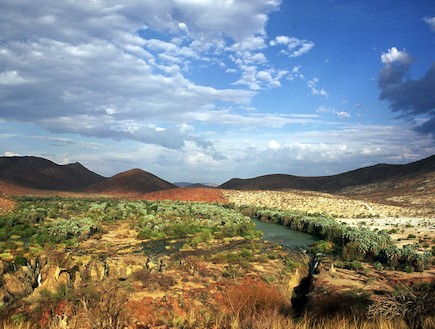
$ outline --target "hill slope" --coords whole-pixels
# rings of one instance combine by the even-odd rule
[[[72,164],[63,165],[59,165],[49,160],[43,158],[28,156],[22,157],[0,157],[0,179],[13,184],[27,188],[36,189],[60,191],[72,191],[79,190],[85,187],[105,180],[103,176],[97,174],[89,170],[77,162]]]
[[[393,181],[399,182],[403,180],[410,180],[435,171],[435,155],[425,159],[404,165],[400,165],[380,164],[373,166],[362,168],[337,175],[317,177],[304,177],[281,174],[277,174],[267,175],[249,179],[232,179],[225,183],[218,187],[224,189],[249,190],[273,190],[292,189],[316,191],[335,193],[339,192],[346,188],[353,186],[365,185]]]
[[[178,187],[152,174],[139,169],[133,169],[115,175],[103,181],[88,187],[86,190],[87,192],[111,195],[134,194],[140,194],[176,188]]]

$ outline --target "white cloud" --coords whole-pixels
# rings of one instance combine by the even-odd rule
[[[316,109],[316,113],[328,113],[333,114],[342,119],[351,117],[351,115],[349,112],[343,111],[337,111],[334,109],[328,108],[323,106],[319,106],[317,110]]]
[[[342,172],[380,163],[405,163],[417,160],[433,154],[433,144],[430,138],[420,138],[412,129],[401,126],[375,125],[344,125],[334,125],[334,130],[289,131],[289,129],[275,131],[271,133],[263,130],[254,135],[243,135],[230,132],[221,136],[219,151],[225,153],[231,166],[231,177],[249,178],[263,174],[284,173],[306,176],[315,176],[341,173]],[[238,143],[232,143],[236,138]]]
[[[327,113],[333,111],[323,106],[319,106],[319,107],[316,111],[316,113]]]
[[[1,72],[0,75],[0,85],[4,85],[8,86],[19,85],[31,82],[31,80],[23,77],[18,72],[14,70],[15,71],[9,71]]]
[[[9,151],[5,151],[3,155],[3,156],[8,157],[20,156],[21,155],[14,152]]]
[[[404,65],[408,65],[411,61],[411,57],[409,55],[405,50],[400,51],[395,47],[393,47],[389,49],[387,53],[382,53],[381,58],[382,63],[386,64],[390,64],[394,62],[398,62]]]
[[[281,0],[270,0],[258,2],[224,1],[163,0],[157,2],[130,0],[117,4],[107,1],[80,2],[69,0],[53,3],[47,0],[42,0],[34,4],[11,2],[3,5],[0,27],[4,32],[0,37],[2,64],[0,83],[3,88],[0,97],[0,119],[34,123],[54,133],[71,133],[118,140],[129,139],[172,147],[182,147],[187,140],[207,145],[206,141],[190,135],[192,131],[177,128],[174,117],[182,117],[183,113],[201,111],[217,103],[229,107],[239,104],[249,104],[256,93],[248,90],[215,88],[195,83],[185,74],[193,68],[200,69],[202,64],[213,65],[223,64],[222,54],[233,54],[240,62],[236,68],[224,68],[241,73],[240,83],[254,90],[279,86],[283,71],[262,67],[268,64],[265,55],[258,51],[266,47],[264,29],[269,13],[277,9]],[[259,73],[263,80],[256,79],[256,73],[265,71],[271,76]]]
[[[298,78],[302,80],[306,80],[305,79],[304,75],[300,72],[301,66],[295,66],[293,68],[288,76],[289,81],[290,80],[294,80],[292,79]]]
[[[333,113],[339,117],[342,118],[350,118],[351,116],[348,112],[342,111],[334,111]]]
[[[293,124],[303,124],[316,122],[318,115],[312,114],[277,114],[269,113],[271,114],[252,112],[242,114],[234,113],[229,110],[223,110],[213,111],[209,110],[209,111],[187,113],[184,117],[194,121],[230,126],[249,127],[265,127],[278,128]]]
[[[314,46],[314,42],[307,40],[302,40],[294,37],[282,36],[277,36],[277,37],[268,43],[272,46],[283,45],[287,47],[287,50],[282,50],[282,53],[287,55],[290,57],[298,57],[309,52]]]
[[[270,45],[272,46],[281,45],[286,45],[290,43],[290,38],[286,36],[277,36],[275,39],[270,41]]]
[[[429,26],[431,30],[435,32],[435,17],[425,17],[423,18],[425,22],[425,24],[426,22]]]
[[[244,39],[240,42],[234,43],[230,48],[229,46],[228,50],[235,51],[255,51],[260,50],[266,48],[264,37],[262,36],[255,35]]]
[[[198,152],[196,153],[187,155],[186,161],[189,166],[198,167],[200,167],[214,165],[218,164],[219,162],[213,159],[213,157],[209,155],[202,152]]]
[[[271,140],[267,145],[267,147],[273,150],[277,150],[280,149],[281,145],[275,140]]]
[[[311,90],[311,94],[313,95],[317,95],[325,97],[328,97],[329,94],[328,93],[325,89],[321,88],[317,88],[317,84],[319,81],[319,79],[315,77],[313,79],[308,81],[307,84],[307,85]]]

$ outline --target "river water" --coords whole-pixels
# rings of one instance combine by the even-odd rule
[[[319,239],[309,234],[293,230],[286,227],[282,225],[271,223],[267,223],[254,219],[251,220],[256,224],[257,229],[263,232],[263,239],[279,244],[290,249],[295,248],[305,248],[319,240]]]

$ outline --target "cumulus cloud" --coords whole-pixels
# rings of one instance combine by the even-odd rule
[[[199,111],[218,103],[228,107],[249,103],[259,88],[277,87],[286,71],[256,67],[268,63],[265,55],[259,51],[265,47],[265,26],[269,14],[278,8],[281,0],[253,1],[212,1],[174,0],[150,1],[128,0],[121,4],[111,1],[80,2],[69,0],[54,3],[43,0],[36,3],[9,2],[2,5],[3,18],[0,23],[0,55],[2,59],[0,82],[2,89],[0,96],[0,119],[34,123],[56,133],[75,133],[87,136],[117,139],[128,139],[175,148],[185,147],[185,142],[194,142],[206,146],[210,143],[193,135],[190,129],[180,129],[175,121],[185,113]],[[219,63],[218,57],[223,51],[232,54],[242,75],[237,84],[248,86],[252,90],[215,88],[194,83],[185,74],[194,65]],[[158,38],[164,34],[172,38]]]
[[[289,72],[286,70],[276,70],[272,68],[261,70],[259,70],[257,66],[253,66],[241,65],[242,71],[242,77],[237,81],[232,84],[239,85],[247,85],[250,89],[255,91],[264,88],[273,88],[280,87],[281,83],[280,81],[283,77],[287,76]]]
[[[398,113],[403,117],[417,122],[422,120],[422,123],[416,125],[416,130],[425,134],[435,134],[435,92],[435,62],[421,79],[414,80],[409,77],[409,69],[411,62],[411,56],[404,50],[400,51],[394,47],[381,55],[381,60],[384,66],[380,72],[378,80],[378,85],[381,91],[379,99],[388,101],[391,110]]]
[[[290,57],[298,57],[304,54],[309,52],[314,46],[314,42],[307,40],[302,40],[294,37],[282,36],[278,36],[269,42],[270,46],[275,46],[282,45],[288,49],[280,51]]]
[[[267,145],[267,147],[273,150],[277,150],[280,149],[281,145],[275,140],[271,140]]]
[[[410,56],[405,50],[400,51],[395,47],[390,48],[387,53],[382,53],[381,58],[382,63],[387,65],[391,65],[392,63],[397,62],[403,65],[409,65],[411,61],[411,57]]]
[[[288,129],[279,133],[269,133],[263,130],[249,138],[232,133],[228,139],[233,140],[237,138],[237,145],[224,146],[227,150],[228,162],[233,164],[231,172],[236,177],[246,178],[256,176],[260,174],[283,173],[313,176],[336,174],[346,171],[380,163],[408,163],[433,154],[433,144],[430,138],[418,136],[416,132],[407,127],[390,125],[358,125],[345,124],[341,125],[334,125],[334,129],[318,131],[314,129],[309,131],[292,131]],[[247,162],[251,166],[246,166]]]

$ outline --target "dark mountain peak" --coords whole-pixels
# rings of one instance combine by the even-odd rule
[[[117,174],[113,176],[130,176],[141,175],[145,175],[149,174],[152,175],[150,173],[138,168],[134,168]]]
[[[140,194],[157,191],[175,188],[178,187],[152,174],[141,169],[136,168],[129,170],[117,174],[100,183],[90,186],[87,190],[90,192],[106,194],[128,194],[132,193],[136,194]]]
[[[74,168],[86,168],[79,162],[73,162],[75,163],[66,164],[66,166]]]
[[[0,157],[0,177],[6,181],[25,187],[36,189],[73,191],[82,189],[87,186],[105,180],[103,177],[87,169],[79,163],[63,165],[59,165],[49,160],[33,156],[20,156],[18,157]]]

